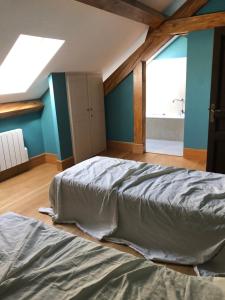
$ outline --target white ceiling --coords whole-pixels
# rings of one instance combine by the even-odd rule
[[[73,0],[0,0],[0,65],[20,34],[24,34],[45,37],[63,39],[66,41],[63,46],[26,93],[10,95],[0,96],[0,103],[3,102],[33,99],[40,97],[47,90],[47,77],[52,72],[83,71],[103,73],[103,79],[108,76],[133,52],[144,42],[148,27],[144,25],[116,15],[100,10]],[[171,0],[142,0],[140,1],[162,11],[173,1]]]

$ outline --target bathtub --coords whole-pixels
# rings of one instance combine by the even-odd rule
[[[173,119],[184,119],[184,114],[152,114],[148,117],[147,118],[158,118]]]
[[[158,139],[176,141],[183,141],[184,131],[184,114],[182,115],[170,114],[171,115],[157,114],[153,114],[148,117],[146,117],[146,138],[149,139]]]

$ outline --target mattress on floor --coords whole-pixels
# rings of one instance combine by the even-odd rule
[[[225,276],[225,264],[220,262],[225,260],[225,175],[172,167],[166,167],[138,162],[106,157],[95,157],[76,165],[55,176],[50,186],[50,199],[54,212],[54,221],[61,223],[75,223],[86,232],[98,239],[106,239],[115,242],[127,244],[141,253],[147,258],[154,260],[191,265],[197,265],[197,271],[202,275],[218,275]]]
[[[210,299],[218,300],[225,299],[224,279],[192,277],[156,265],[149,261],[102,246],[46,225],[41,222],[12,213],[8,213],[0,217],[0,299],[9,300],[30,300],[35,299],[47,300],[51,299],[58,300],[87,300],[91,299],[102,300],[126,299],[133,300],[140,300],[149,299],[153,300],[166,299],[174,300],[185,299],[205,300]]]

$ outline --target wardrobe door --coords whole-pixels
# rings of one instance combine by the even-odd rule
[[[91,157],[92,155],[90,132],[90,122],[89,105],[87,83],[87,78],[86,74],[80,74],[72,73],[67,75],[67,90],[69,106],[70,117],[71,129],[73,148],[73,154],[75,159],[75,163],[77,163]]]
[[[103,84],[101,76],[97,74],[89,74],[87,75],[89,100],[91,127],[91,136],[92,154],[94,155],[98,154],[106,149],[106,139],[105,120],[104,101],[104,97]]]

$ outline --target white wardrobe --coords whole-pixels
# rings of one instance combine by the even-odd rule
[[[102,77],[98,74],[80,73],[67,73],[66,76],[67,90],[69,109],[72,140],[75,163],[77,163],[93,156],[101,152],[106,149],[105,113],[104,110],[104,97]]]

